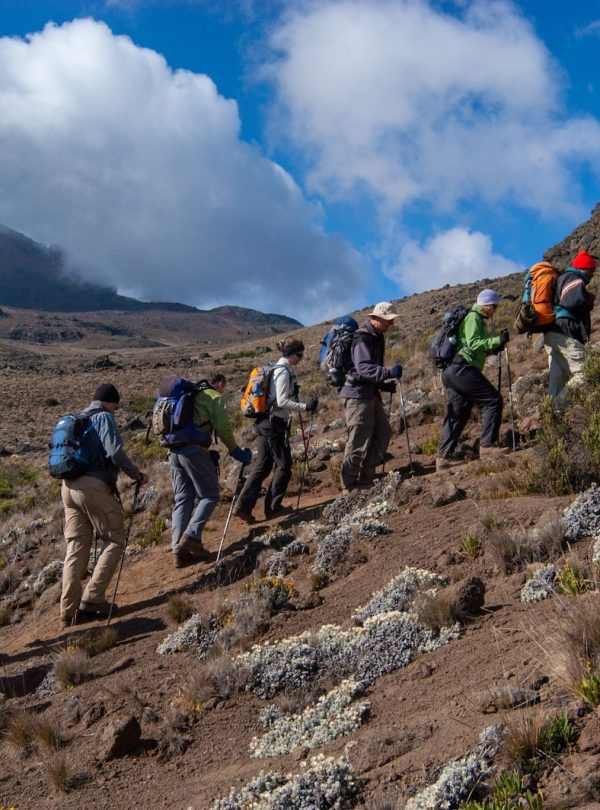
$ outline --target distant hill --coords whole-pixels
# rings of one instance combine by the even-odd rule
[[[284,331],[301,325],[297,320],[283,315],[267,314],[243,307],[225,306],[210,310],[204,310],[178,303],[164,302],[143,302],[136,299],[120,295],[109,287],[85,281],[67,271],[63,252],[57,246],[47,247],[10,228],[0,225],[0,305],[46,312],[89,312],[112,311],[141,313],[155,310],[182,313],[212,313],[240,324],[262,325],[274,327],[275,331]]]

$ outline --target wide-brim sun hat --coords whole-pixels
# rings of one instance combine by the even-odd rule
[[[373,310],[368,316],[386,320],[393,320],[398,317],[400,317],[400,313],[396,312],[393,306],[390,302],[381,302],[376,304]]]

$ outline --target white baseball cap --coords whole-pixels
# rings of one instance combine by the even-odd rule
[[[401,315],[395,311],[393,305],[388,302],[381,302],[376,304],[373,310],[368,316],[379,318],[383,320],[393,320]]]

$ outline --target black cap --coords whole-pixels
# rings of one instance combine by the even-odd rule
[[[93,399],[98,401],[110,403],[120,403],[120,396],[118,391],[114,384],[106,383],[99,386],[94,392]]]

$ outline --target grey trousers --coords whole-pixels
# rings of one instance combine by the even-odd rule
[[[349,488],[361,483],[368,484],[372,483],[376,467],[383,462],[391,436],[391,430],[386,412],[379,398],[375,397],[371,399],[345,399],[344,404],[348,437],[341,472],[341,480],[344,487]]]
[[[170,452],[169,457],[174,498],[174,504],[172,514],[172,548],[175,552],[183,533],[193,538],[200,544],[204,526],[214,510],[219,498],[219,483],[215,466],[206,449],[191,445]]]

